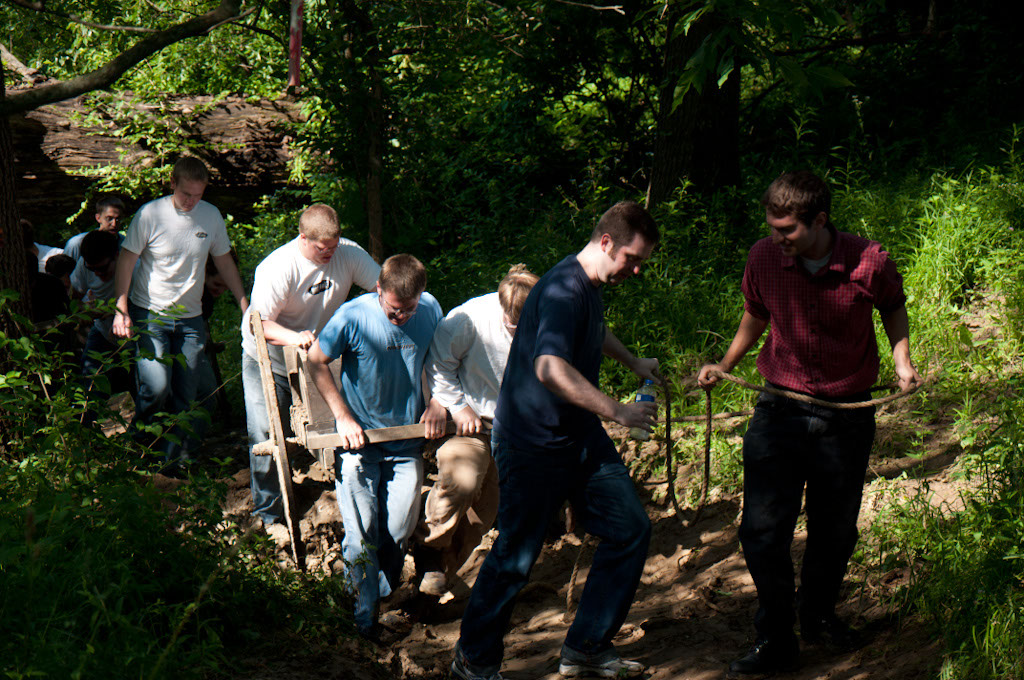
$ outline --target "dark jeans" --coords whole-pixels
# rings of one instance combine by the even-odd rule
[[[103,372],[110,386],[109,390],[100,390],[101,394],[106,397],[119,392],[127,391],[131,393],[134,400],[135,392],[134,380],[129,368],[121,366],[110,368],[109,364],[118,361],[117,351],[118,347],[107,339],[95,325],[89,328],[81,360],[81,373],[86,390],[91,394],[96,389],[93,384],[96,375]]]
[[[874,409],[831,409],[803,404],[786,398],[764,394],[759,401],[744,438],[744,508],[739,534],[747,565],[758,592],[759,609],[754,622],[760,637],[791,637],[794,620],[794,571],[790,549],[803,494],[806,485],[807,544],[801,573],[800,606],[801,618],[833,614],[848,561],[858,540],[857,524],[867,463],[875,432]],[[865,394],[844,400],[851,402],[870,398]]]
[[[531,570],[541,550],[549,521],[567,498],[571,502],[581,528],[600,539],[574,621],[564,641],[572,649],[587,654],[597,654],[611,647],[611,640],[624,622],[642,573],[651,534],[651,524],[637,496],[633,482],[608,436],[599,428],[582,446],[556,451],[518,449],[496,437],[491,444],[499,474],[500,496],[497,524],[500,534],[481,568],[463,616],[459,646],[472,666],[497,670],[503,656],[503,636],[507,630],[518,593],[526,585]]]

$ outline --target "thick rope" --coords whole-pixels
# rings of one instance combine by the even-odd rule
[[[711,390],[705,390],[705,414],[701,416],[686,416],[672,419],[672,394],[670,381],[665,375],[661,386],[664,394],[665,412],[665,432],[662,439],[665,447],[666,479],[671,504],[683,527],[687,529],[692,528],[698,521],[706,504],[710,485],[712,420],[753,414],[752,410],[712,414]],[[673,422],[693,422],[703,420],[706,424],[702,482],[700,495],[692,517],[688,520],[683,519],[683,513],[678,501],[675,486],[675,465],[673,459],[673,439],[671,426]],[[711,370],[709,374],[752,390],[771,394],[822,407],[838,409],[853,409],[880,405],[906,397],[917,391],[918,385],[907,391],[894,393],[887,396],[860,402],[830,402],[799,393],[766,386],[759,386],[718,370]],[[566,592],[566,611],[562,619],[567,622],[571,619],[575,591],[582,557],[590,536],[585,536],[581,541]],[[629,440],[624,439],[619,449],[621,456]],[[890,386],[872,387],[871,391],[890,388]]]
[[[907,391],[894,393],[887,396],[869,400],[856,402],[832,402],[815,398],[805,394],[779,389],[773,387],[754,385],[742,379],[721,371],[713,369],[708,373],[712,376],[732,382],[752,390],[763,392],[822,407],[837,409],[854,409],[880,405],[903,398],[917,391],[918,385]]]
[[[684,528],[692,528],[699,519],[706,503],[710,483],[712,419],[748,414],[753,411],[712,414],[711,390],[705,391],[706,412],[704,416],[689,416],[673,420],[670,411],[671,398],[667,380],[665,386],[666,412],[666,431],[665,436],[667,480],[669,486],[668,490],[672,504]],[[672,451],[671,422],[694,421],[702,418],[706,423],[702,484],[700,496],[692,516],[688,521],[684,519],[676,496],[674,466]],[[876,406],[907,397],[919,388],[915,385],[912,389],[865,401],[853,402],[831,402],[799,393],[767,386],[754,385],[742,379],[718,370],[710,370],[711,375],[737,384],[752,390],[769,393],[801,402],[828,408],[841,409],[852,409]]]

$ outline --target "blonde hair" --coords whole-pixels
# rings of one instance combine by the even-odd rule
[[[381,290],[392,293],[400,300],[409,300],[418,296],[425,290],[427,281],[425,266],[414,256],[410,254],[396,254],[386,259],[382,266],[378,281]]]
[[[540,278],[528,270],[525,264],[520,263],[512,266],[500,283],[498,289],[499,300],[502,308],[512,325],[516,325],[526,300],[530,292]]]
[[[340,228],[337,213],[332,207],[322,203],[318,203],[310,206],[304,210],[299,219],[299,232],[309,240],[320,242],[340,237]]]

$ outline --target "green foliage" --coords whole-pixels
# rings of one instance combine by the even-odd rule
[[[0,26],[4,26],[2,42],[22,61],[51,78],[66,80],[99,68],[155,30],[165,29],[211,9],[212,4],[187,0],[177,0],[159,5],[146,2],[123,3],[98,1],[85,3],[72,0],[45,3],[47,13],[36,12],[13,3],[0,3]],[[269,96],[282,89],[287,67],[281,56],[285,52],[284,38],[287,34],[287,23],[279,24],[270,12],[258,12],[239,22],[220,27],[207,36],[185,40],[166,47],[128,74],[120,84],[125,89],[144,95],[171,93],[186,94],[206,94],[214,92],[243,92],[251,96]],[[104,26],[124,27],[128,30],[104,30]],[[68,16],[77,17],[82,22],[68,21]]]
[[[133,95],[126,98],[113,97],[104,93],[94,93],[88,96],[86,114],[77,116],[79,126],[99,130],[103,134],[123,139],[125,143],[121,150],[122,161],[115,165],[86,169],[81,174],[97,178],[82,203],[80,211],[66,219],[69,223],[90,210],[96,196],[111,193],[130,196],[143,203],[164,193],[174,162],[183,155],[208,156],[226,149],[213,149],[195,139],[193,131],[195,121],[222,101],[224,93],[190,107],[185,112],[165,94]],[[130,153],[133,148],[142,148],[146,154]]]
[[[0,670],[8,677],[199,678],[230,674],[240,660],[278,646],[283,638],[296,650],[352,635],[348,599],[340,579],[311,579],[277,568],[265,537],[242,533],[234,518],[225,519],[221,505],[226,490],[222,482],[200,470],[178,487],[159,488],[145,468],[146,451],[125,434],[106,437],[100,428],[82,424],[87,402],[72,368],[50,343],[61,333],[59,327],[38,339],[0,337],[0,353],[7,371],[0,378],[0,407],[3,437],[0,476]],[[119,421],[119,416],[93,399],[101,420]]]
[[[905,501],[892,502],[872,530],[881,571],[908,570],[911,576],[908,585],[898,592],[898,599],[908,610],[921,612],[950,649],[943,668],[943,677],[962,679],[1024,679],[1019,651],[1024,643],[1024,591],[1024,495],[1021,491],[1024,476],[1024,431],[1017,416],[1024,405],[1019,377],[1006,385],[1010,397],[988,403],[992,418],[1001,425],[993,429],[988,418],[974,425],[961,441],[974,461],[967,465],[979,475],[973,489],[961,492],[962,509],[931,503],[927,489]]]
[[[769,70],[776,72],[800,95],[813,95],[820,98],[825,88],[848,87],[853,84],[843,72],[831,65],[819,63],[804,63],[795,55],[787,55],[784,48],[800,48],[810,36],[817,42],[838,38],[847,26],[838,11],[828,2],[812,2],[732,0],[709,2],[702,0],[679,0],[671,4],[679,16],[672,27],[671,39],[694,32],[705,36],[690,56],[675,86],[673,108],[677,107],[692,88],[698,92],[710,84],[720,87],[729,77],[738,77],[739,64],[750,64],[758,75],[765,76]],[[698,31],[701,24],[710,25],[710,30]],[[664,11],[659,7],[654,7],[651,12]]]

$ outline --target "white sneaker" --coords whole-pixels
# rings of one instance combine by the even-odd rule
[[[645,670],[644,665],[638,662],[622,659],[613,648],[604,653],[591,657],[575,651],[563,645],[559,669],[559,673],[564,677],[579,677],[583,676],[607,678],[631,678],[640,676]]]

